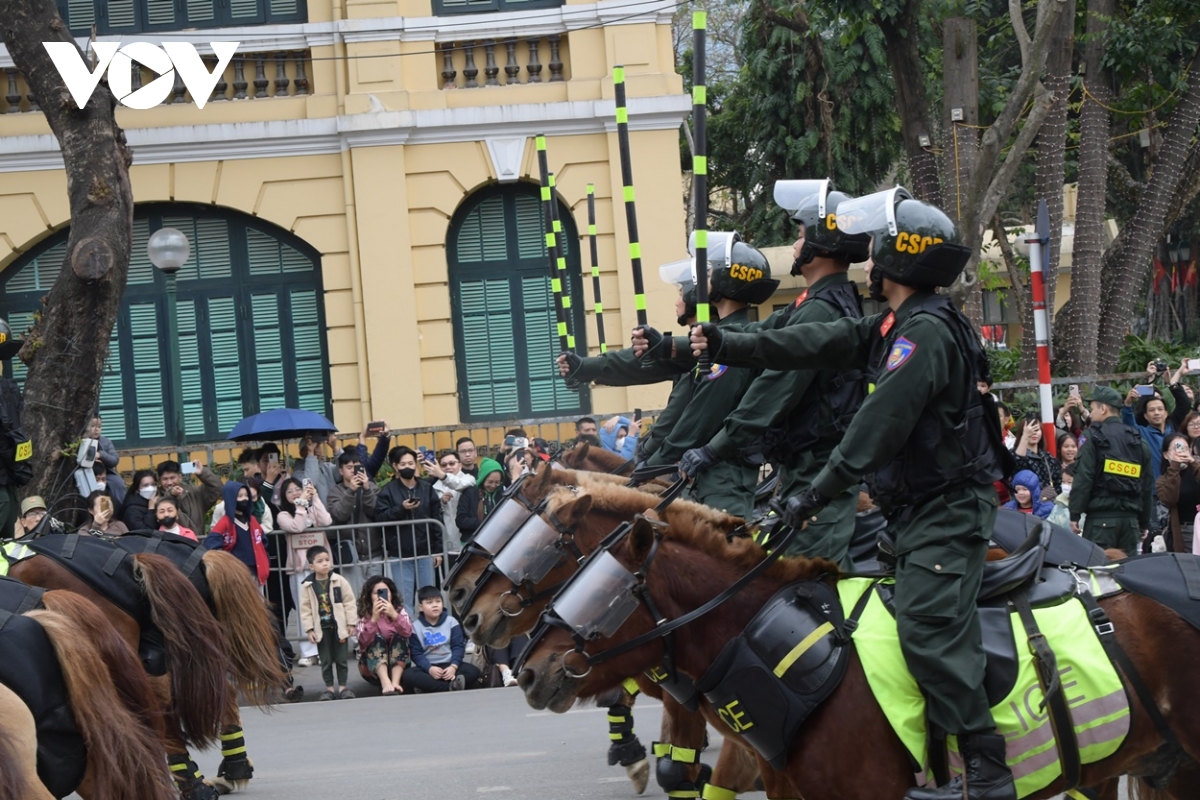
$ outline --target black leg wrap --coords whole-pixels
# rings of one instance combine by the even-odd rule
[[[658,760],[656,767],[656,780],[661,789],[670,797],[682,800],[700,797],[700,789],[706,778],[692,782],[687,779],[687,767],[696,763],[699,755],[697,751],[683,748],[676,748],[666,743],[654,742],[653,751]],[[702,765],[701,775],[711,775],[711,768]]]
[[[232,726],[220,734],[221,747],[223,758],[218,770],[218,778],[223,778],[229,781],[246,781],[253,777],[253,767],[247,756],[242,727]]]
[[[633,720],[631,710],[625,705],[615,705],[608,708],[610,747],[608,754],[608,764],[615,765],[628,766],[646,758],[646,750],[634,733]]]

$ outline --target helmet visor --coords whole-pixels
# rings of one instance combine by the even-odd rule
[[[710,265],[715,264],[721,264],[728,266],[731,262],[731,253],[733,245],[741,240],[740,234],[736,232],[707,232],[707,259]],[[694,257],[696,253],[696,234],[694,230],[689,240],[689,253]]]
[[[561,550],[556,546],[561,535],[540,516],[533,516],[525,522],[495,558],[493,563],[498,570],[515,584],[519,585],[526,581],[536,584],[544,579],[560,558]]]
[[[794,214],[805,200],[815,195],[819,197],[818,201],[819,213],[821,217],[825,217],[825,198],[831,188],[831,181],[827,179],[815,180],[808,179],[804,180],[781,180],[776,182],[774,188],[774,199],[776,204],[790,214]]]
[[[844,201],[839,205],[837,213],[837,227],[843,234],[866,234],[887,233],[894,236],[898,230],[895,215],[895,205],[901,199],[911,199],[911,195],[904,187],[896,186],[890,189],[855,199]]]
[[[571,582],[553,602],[552,610],[583,638],[609,637],[623,624],[637,607],[639,602],[633,592],[638,579],[607,551],[601,551],[593,556]]]
[[[666,283],[678,285],[695,282],[694,267],[694,257],[661,265],[659,269],[661,280]]]

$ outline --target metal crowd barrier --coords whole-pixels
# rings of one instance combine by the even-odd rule
[[[428,519],[367,522],[309,528],[299,534],[277,529],[265,535],[271,566],[264,590],[269,600],[282,611],[292,607],[285,630],[289,641],[307,643],[306,631],[300,630],[300,583],[310,572],[304,552],[311,546],[324,545],[329,549],[337,572],[351,584],[357,604],[367,579],[375,575],[385,575],[395,582],[410,616],[417,615],[415,594],[424,585],[441,586],[448,569],[452,551],[442,519]],[[432,547],[434,532],[441,532],[441,548]],[[410,573],[414,578],[411,593],[407,591],[404,579]],[[428,555],[403,556],[406,543],[410,552],[427,551]],[[435,568],[432,559],[441,556],[441,563]],[[292,603],[286,600],[290,593]]]

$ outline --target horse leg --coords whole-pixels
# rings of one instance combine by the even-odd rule
[[[172,701],[170,674],[152,677],[151,682],[162,708],[170,709],[165,720],[164,748],[167,754],[168,767],[182,800],[217,800],[220,796],[219,790],[206,782],[199,767],[191,758],[185,743],[181,727]]]
[[[709,779],[703,788],[701,796],[705,800],[733,800],[739,794],[765,789],[768,780],[763,775],[761,788],[758,784],[761,774],[757,757],[743,744],[739,743],[731,734],[726,734],[718,759]]]
[[[37,775],[37,733],[33,715],[23,701],[7,687],[0,685],[0,800],[55,800],[53,794],[48,791]]]
[[[649,776],[649,766],[645,748],[635,735],[632,709],[636,696],[629,691],[637,692],[636,683],[631,681],[624,689],[619,700],[608,708],[610,748],[608,752],[609,766],[619,764],[624,767],[638,794],[643,793],[647,785]]]
[[[657,758],[656,773],[657,783],[670,798],[698,798],[703,784],[707,783],[712,773],[712,768],[700,762],[700,753],[707,745],[707,732],[705,719],[698,713],[689,711],[681,705],[669,694],[664,692],[662,697],[663,709],[662,741],[653,743],[654,754]]]
[[[238,706],[236,700],[236,691],[232,691],[230,695],[222,721],[220,737],[223,758],[219,766],[217,776],[209,781],[222,794],[227,794],[244,789],[253,775],[253,763],[247,754]]]

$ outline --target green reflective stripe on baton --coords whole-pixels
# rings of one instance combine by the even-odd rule
[[[535,139],[541,183],[541,196],[543,208],[543,221],[551,287],[553,296],[556,323],[555,330],[559,338],[561,352],[568,352],[574,349],[573,336],[569,328],[567,306],[564,302],[564,297],[559,264],[561,246],[555,233],[559,229],[556,225],[555,202],[553,191],[554,181],[549,171],[545,135],[538,134]]]
[[[607,352],[607,347],[604,327],[597,236],[595,197],[594,185],[590,183],[586,186],[588,217],[588,231],[590,250],[590,261],[594,302],[594,309],[599,349],[602,354]]]
[[[708,290],[707,227],[708,204],[706,130],[706,12],[696,10],[692,15],[693,31],[693,178],[695,226],[695,267],[698,323],[710,322],[710,311]],[[696,377],[707,376],[711,369],[711,358],[707,350],[699,359]]]
[[[635,203],[628,126],[628,117],[624,66],[615,66],[613,72],[618,140],[623,192],[629,241],[629,246],[634,288],[637,326],[646,326],[648,322],[646,311],[645,294]]]

